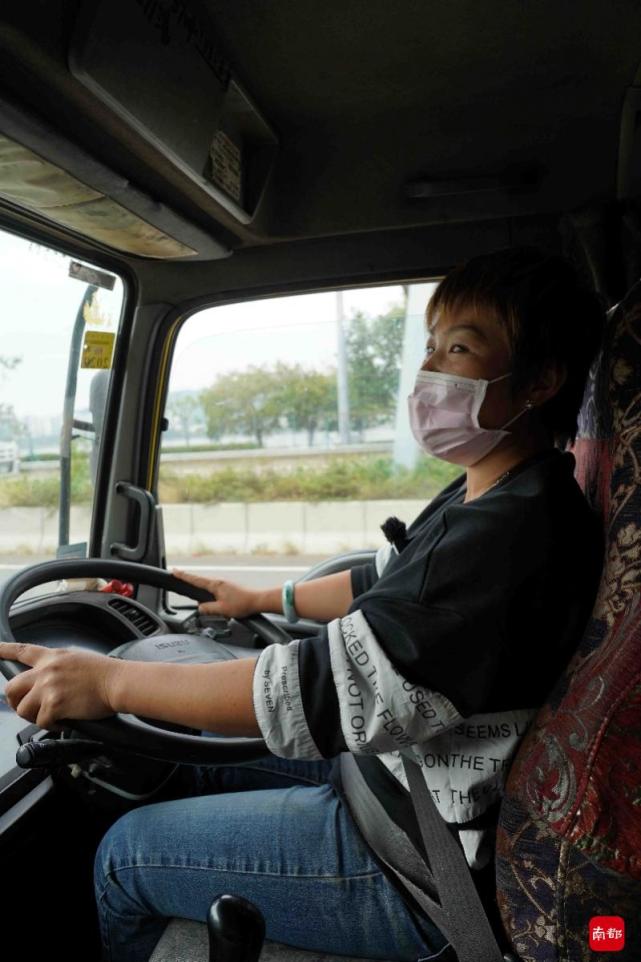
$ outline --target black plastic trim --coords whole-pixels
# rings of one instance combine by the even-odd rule
[[[0,817],[6,813],[34,788],[50,776],[50,771],[39,769],[31,769],[27,771],[16,766],[0,777]]]

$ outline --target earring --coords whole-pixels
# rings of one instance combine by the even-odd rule
[[[532,402],[528,400],[525,402],[527,408],[530,409],[534,406]]]

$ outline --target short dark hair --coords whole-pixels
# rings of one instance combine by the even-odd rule
[[[547,253],[534,247],[514,247],[475,257],[453,269],[438,285],[427,306],[426,319],[429,329],[437,313],[469,306],[478,311],[491,310],[506,329],[511,350],[513,375],[510,379],[512,395],[529,384],[549,361],[561,362],[567,372],[566,379],[557,393],[538,409],[540,419],[556,446],[565,449],[568,443],[574,444],[578,428],[577,419],[589,370],[600,348],[605,322],[605,307],[600,295],[586,286],[572,263],[561,255]]]

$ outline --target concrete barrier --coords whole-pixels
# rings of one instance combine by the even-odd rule
[[[405,500],[298,502],[227,503],[213,504],[163,504],[166,546],[172,556],[224,553],[253,554],[332,554],[354,549],[379,547],[384,541],[379,526],[393,514],[409,525],[429,501]],[[0,554],[55,552],[58,542],[58,511],[52,508],[0,508]],[[84,506],[73,506],[70,520],[70,539],[72,543],[87,540],[90,527],[90,509]]]
[[[57,508],[41,507],[15,507],[0,509],[0,554],[17,553],[54,553],[59,543],[59,518]],[[69,539],[71,543],[88,540],[91,512],[87,506],[72,506],[70,514]]]

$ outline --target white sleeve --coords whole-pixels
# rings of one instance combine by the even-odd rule
[[[267,746],[272,753],[281,757],[321,760],[323,756],[314,743],[303,709],[298,667],[298,639],[286,644],[271,644],[262,651],[255,665],[252,694],[256,719]]]
[[[318,759],[332,757],[342,751],[364,754],[381,754],[426,741],[461,721],[461,717],[452,703],[441,693],[410,682],[395,668],[378,642],[361,611],[357,610],[341,619],[336,619],[328,625],[327,636],[294,641],[287,645],[271,644],[259,656],[254,673],[253,698],[257,722],[270,751],[282,757]],[[313,690],[305,693],[305,701],[300,687],[299,658],[302,651],[303,657],[314,657],[318,672],[307,672],[308,683]]]
[[[357,610],[329,625],[329,649],[333,676],[339,703],[341,727],[347,750],[356,754],[381,754],[413,745],[439,734],[459,722],[462,718],[452,703],[441,693],[410,682],[395,668],[378,642],[361,611]]]

